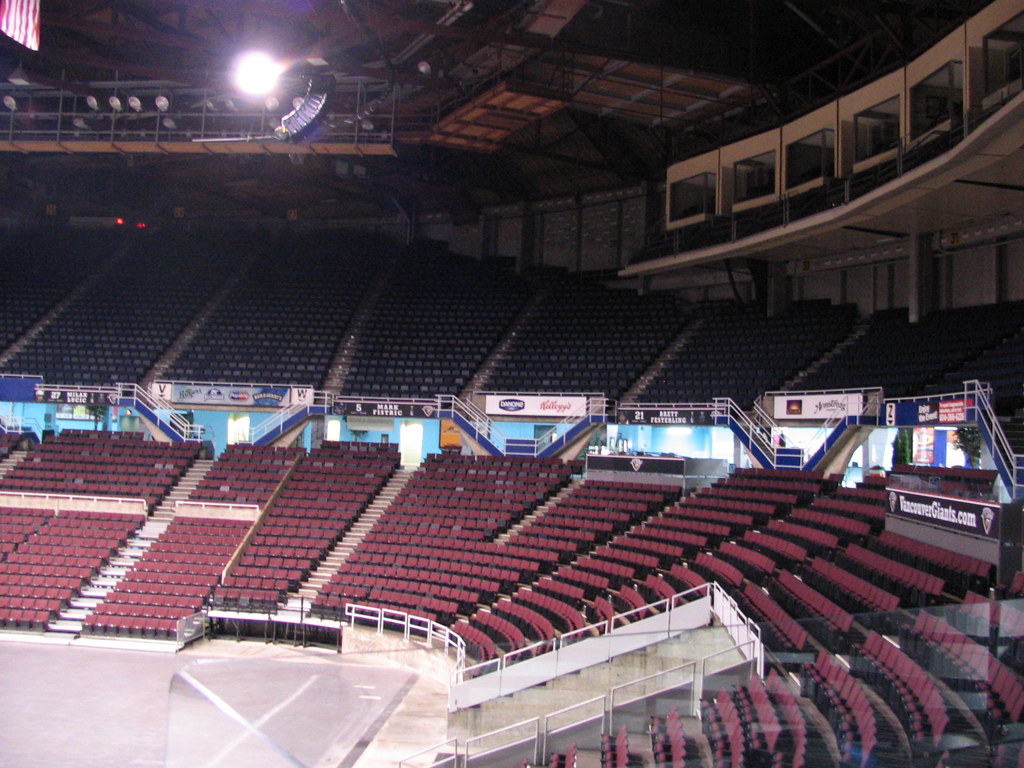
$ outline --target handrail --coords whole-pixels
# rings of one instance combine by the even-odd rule
[[[368,621],[376,624],[378,633],[382,632],[385,626],[400,627],[403,632],[403,637],[407,642],[413,633],[421,635],[427,640],[428,647],[433,647],[433,641],[437,639],[444,644],[446,650],[455,652],[456,656],[455,674],[465,667],[466,655],[466,644],[464,639],[449,628],[428,619],[397,610],[350,603],[345,605],[345,616],[351,626],[355,625],[356,621]]]
[[[541,450],[551,444],[561,436],[559,428],[571,424],[575,424],[585,419],[596,417],[607,417],[608,399],[602,395],[589,395],[587,399],[587,405],[583,413],[573,413],[566,416],[549,430],[535,439],[535,446],[534,455],[539,455]]]
[[[757,423],[730,398],[726,397],[718,397],[713,401],[718,412],[734,419],[740,424],[752,443],[756,443],[756,447],[765,455],[770,465],[774,466],[776,457],[774,441],[775,430],[777,426],[766,413],[760,408],[763,417],[771,427],[763,426]],[[770,430],[767,441],[761,431],[766,428]]]
[[[976,419],[980,422],[984,418],[984,425],[988,431],[991,439],[994,458],[1003,463],[1010,479],[1009,488],[1011,498],[1018,498],[1021,484],[1017,482],[1016,473],[1016,463],[1018,455],[1014,453],[1007,437],[991,405],[991,386],[983,383],[978,380],[966,380],[964,384],[964,398],[971,396],[975,397]]]
[[[153,412],[157,419],[164,423],[177,435],[184,441],[197,441],[201,439],[204,429],[202,425],[195,425],[190,422],[168,402],[157,396],[145,388],[133,383],[118,383],[117,388],[118,398],[133,399],[140,403]]]
[[[555,653],[580,639],[608,634],[618,626],[629,623],[629,618],[643,613],[655,613],[674,608],[684,603],[696,593],[721,595],[720,600],[727,605],[726,595],[715,581],[704,585],[697,586],[651,604],[616,615],[608,619],[561,635],[555,638],[541,641],[510,651],[497,659],[488,660],[466,668],[460,671],[455,680],[456,684],[481,675],[501,671],[524,659],[535,658],[539,650],[545,653]],[[713,598],[711,603],[713,614],[715,611],[715,601]],[[736,607],[735,615],[744,616]]]
[[[551,735],[596,719],[598,715],[589,713],[579,719],[560,724],[552,729],[550,721],[556,717],[600,702],[605,731],[609,730],[615,709],[645,698],[649,698],[681,686],[677,684],[648,693],[641,697],[616,702],[616,692],[668,675],[676,674],[689,668],[693,670],[692,679],[681,684],[692,686],[691,700],[692,714],[699,715],[699,692],[703,687],[703,677],[709,660],[730,653],[744,654],[742,648],[759,643],[756,639],[752,638],[697,659],[612,686],[607,692],[583,701],[467,739],[462,746],[461,761],[458,738],[449,739],[406,756],[399,762],[399,766],[412,766],[415,758],[430,753],[439,753],[452,746],[452,754],[430,764],[427,768],[436,768],[450,763],[454,766],[467,765],[470,758],[470,744],[492,739],[500,734],[534,725],[539,729],[536,735],[513,739],[478,753],[476,758],[534,738],[542,749],[542,754],[547,754]],[[742,663],[757,662],[756,655],[746,657]],[[758,674],[763,677],[763,665],[755,668]]]
[[[483,435],[489,441],[504,454],[505,436],[495,431],[495,422],[482,410],[471,402],[462,399],[455,395],[440,395],[438,399],[440,409],[452,411],[466,419],[479,435]]]
[[[20,434],[31,431],[42,437],[42,430],[37,419],[21,416],[17,416],[10,410],[5,413],[0,413],[0,431]]]
[[[314,391],[312,403],[292,403],[285,407],[277,410],[268,418],[250,428],[248,439],[240,442],[255,443],[260,439],[276,429],[281,429],[288,420],[311,407],[327,408],[331,405],[332,397],[329,393],[321,391]]]

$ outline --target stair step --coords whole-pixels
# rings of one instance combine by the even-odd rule
[[[59,613],[60,620],[75,621],[83,621],[91,611],[77,608],[64,608]]]
[[[83,621],[59,619],[55,619],[47,624],[48,631],[65,633],[78,634],[82,631]]]

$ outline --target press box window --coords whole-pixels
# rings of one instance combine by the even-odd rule
[[[786,186],[790,188],[813,180],[835,176],[835,131],[829,128],[817,132],[788,145],[786,149]]]
[[[670,187],[669,217],[672,222],[698,215],[712,215],[715,210],[716,174],[708,172],[672,183]]]
[[[1022,45],[1024,45],[1024,12],[1012,19],[986,37],[983,42],[985,85],[985,94],[990,94],[1008,85],[1016,85],[1019,89],[1022,78]]]
[[[768,195],[775,194],[775,176],[776,154],[774,150],[763,154],[742,160],[736,163],[734,169],[735,192],[734,201],[740,202]]]
[[[894,148],[898,145],[900,128],[899,115],[900,106],[899,97],[896,96],[859,113],[854,116],[855,144],[855,159],[859,161],[872,157]]]
[[[933,128],[947,122],[952,126],[961,124],[963,109],[963,63],[958,61],[951,61],[924,80],[912,87],[910,93],[910,110],[911,138],[917,138]]]

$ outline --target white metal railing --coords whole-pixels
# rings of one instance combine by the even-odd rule
[[[722,649],[699,659],[699,673],[695,675],[694,688],[692,699],[693,709],[690,714],[695,717],[699,717],[700,713],[699,707],[699,703],[703,695],[704,682],[708,674],[708,665],[711,660],[729,653],[738,652],[743,653],[740,649],[747,645],[754,646],[755,642],[752,638],[746,643],[735,646],[731,648]],[[725,666],[720,669],[715,671],[723,671],[729,667]],[[763,677],[763,665],[759,675]],[[748,659],[755,654],[751,653],[747,655]]]
[[[498,422],[477,405],[469,400],[464,400],[455,395],[438,395],[437,406],[440,410],[450,411],[464,419],[475,432],[477,436],[492,444],[499,452],[506,454],[509,438],[501,429]],[[549,430],[537,438],[524,438],[520,441],[527,449],[526,454],[536,456],[566,433],[571,426],[585,419],[595,416],[603,417],[607,416],[608,400],[603,394],[575,393],[571,397],[586,397],[586,403],[584,407],[565,416]],[[526,393],[513,392],[500,394],[509,396],[534,395],[542,394],[550,397],[569,396],[550,393]],[[477,395],[498,393],[473,393]]]
[[[439,407],[443,410],[449,410],[465,419],[476,432],[492,444],[501,452],[505,453],[505,436],[496,430],[494,421],[482,410],[473,403],[461,399],[455,395],[440,395],[438,399]]]
[[[545,683],[557,677],[595,665],[678,635],[687,630],[707,625],[713,616],[720,621],[734,641],[751,647],[758,670],[763,669],[763,647],[758,629],[739,609],[717,583],[712,582],[595,624],[509,652],[500,657],[457,671],[450,692],[449,710],[453,711]],[[700,592],[704,596],[693,600]]]
[[[704,678],[719,658],[725,661],[709,673],[716,674],[756,660],[757,654],[752,648],[746,655],[742,649],[756,645],[757,641],[751,637],[746,642],[721,649],[697,660],[691,660],[679,665],[615,685],[608,692],[549,713],[518,722],[465,740],[461,749],[457,738],[450,739],[414,753],[402,759],[398,764],[404,768],[465,768],[473,761],[510,749],[521,748],[524,756],[532,743],[532,762],[539,761],[552,750],[551,737],[563,732],[601,719],[603,733],[611,732],[616,710],[655,696],[663,696],[672,691],[689,688],[690,707],[689,714],[699,717],[699,702],[704,689]],[[442,758],[425,763],[415,758],[442,753]],[[630,695],[630,689],[642,688],[644,692]],[[518,755],[513,763],[521,762]],[[731,654],[735,663],[729,661]],[[763,674],[763,667],[757,673]]]
[[[741,409],[735,401],[727,397],[721,397],[714,400],[716,412],[734,419],[739,423],[751,444],[756,446],[765,456],[770,466],[774,466],[776,462],[774,439],[777,430],[777,426],[768,414],[758,406],[754,412],[758,415],[757,421]]]
[[[117,393],[119,398],[135,400],[153,412],[157,419],[165,424],[184,441],[197,441],[201,439],[204,431],[202,425],[194,425],[169,402],[155,395],[145,388],[133,383],[122,383],[117,385]]]
[[[15,415],[10,409],[5,413],[0,413],[0,431],[12,433],[22,434],[26,432],[33,432],[42,438],[42,429],[37,419]]]
[[[737,602],[715,583],[715,588],[712,592],[713,606],[713,611],[737,647],[752,643],[753,656],[758,676],[763,677],[764,673],[764,648],[761,638],[761,631],[759,626],[741,611]]]
[[[435,642],[449,651],[453,651],[456,655],[455,664],[456,674],[466,666],[466,642],[461,636],[444,626],[423,617],[414,616],[401,611],[347,603],[345,607],[345,616],[352,627],[357,623],[376,625],[377,632],[381,633],[386,629],[401,630],[405,641],[409,641],[413,635],[423,636],[429,649],[434,647]]]
[[[314,391],[312,401],[307,403],[292,403],[287,406],[276,411],[266,419],[249,429],[248,439],[239,442],[255,443],[275,430],[283,429],[284,425],[293,417],[306,411],[310,407],[327,409],[331,405],[332,397],[329,393],[321,391]]]
[[[1019,498],[1023,489],[1017,481],[1017,463],[1024,457],[1015,454],[991,404],[992,387],[977,380],[964,381],[964,399],[973,397],[975,401],[976,421],[983,423],[991,438],[991,448],[994,460],[1002,462],[1010,479],[1008,490],[1011,498]]]
[[[608,400],[602,395],[589,395],[587,399],[587,403],[583,411],[569,414],[545,433],[540,436],[535,440],[534,455],[539,455],[541,451],[557,440],[575,424],[585,419],[596,417],[603,418],[607,416]]]

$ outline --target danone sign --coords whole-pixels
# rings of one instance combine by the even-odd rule
[[[1000,531],[1000,505],[996,503],[977,502],[954,498],[916,493],[890,487],[888,491],[888,513],[897,517],[933,525],[982,538],[999,539]]]
[[[504,415],[512,416],[540,417],[562,419],[573,416],[582,416],[587,413],[588,398],[583,396],[513,395],[497,394],[487,394],[485,401],[485,412],[492,416]]]

